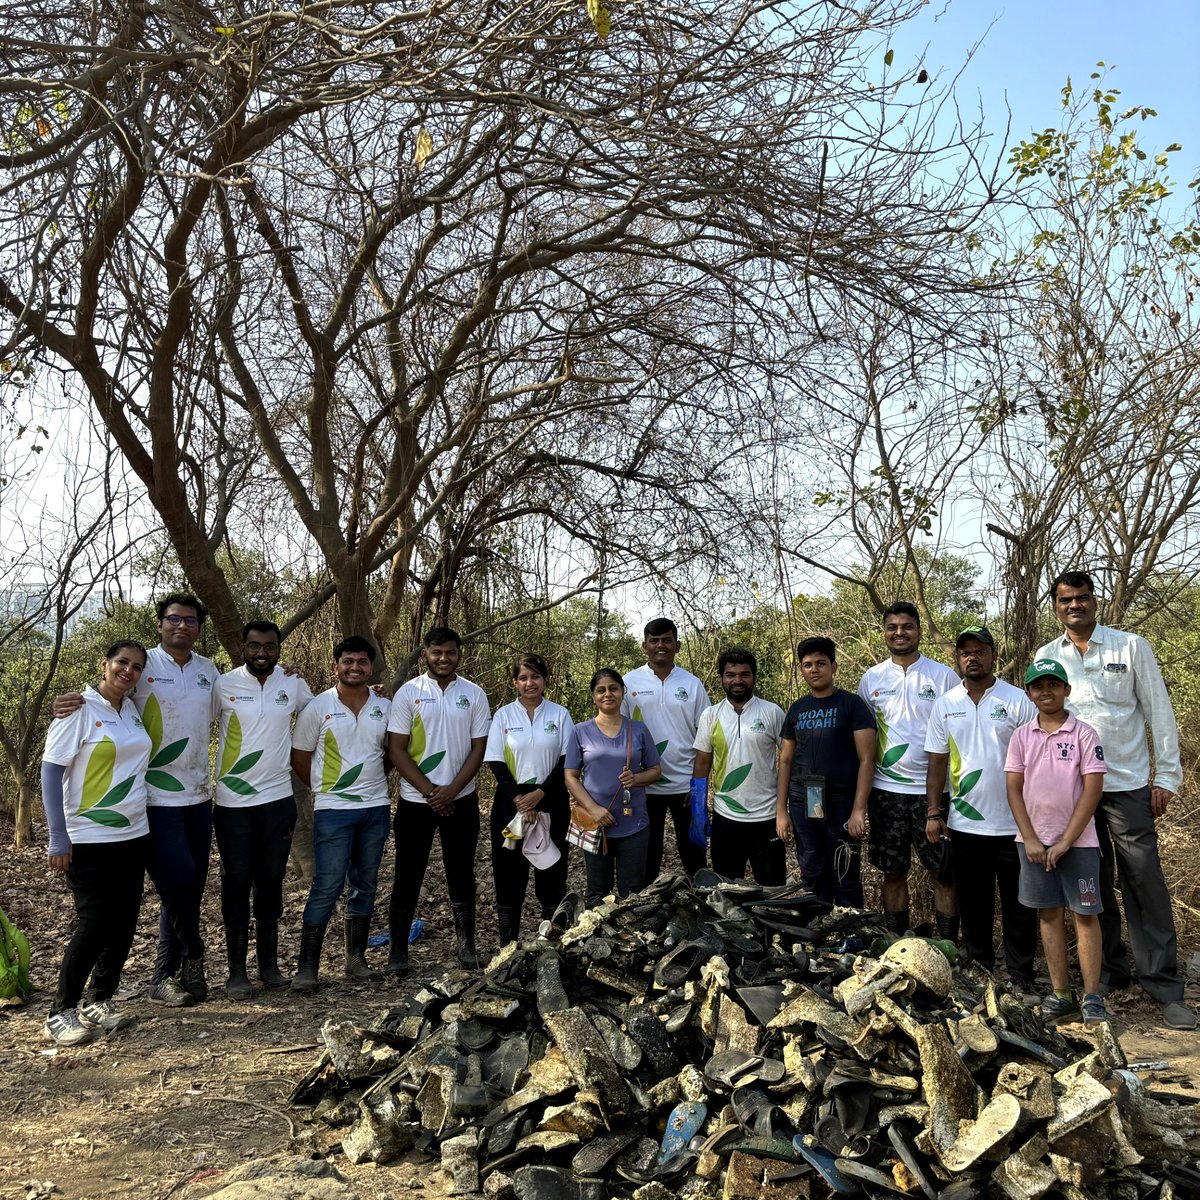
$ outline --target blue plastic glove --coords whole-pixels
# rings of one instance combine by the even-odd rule
[[[689,839],[700,848],[707,849],[709,837],[711,833],[711,823],[708,806],[708,780],[703,778],[692,778],[690,785],[690,800],[691,816],[689,828]]]

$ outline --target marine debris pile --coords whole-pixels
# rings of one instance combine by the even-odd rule
[[[377,1017],[368,1028],[331,1020],[321,1031],[327,1048],[292,1096],[341,1133],[341,1149],[352,1162],[414,1161],[414,1151],[440,1160],[445,1194],[535,1200],[669,1200],[758,1200],[767,1186],[773,1200],[842,1196],[983,1197],[1148,1198],[1200,1195],[1198,1106],[1160,1102],[1141,1088],[1108,1025],[1052,1027],[984,971],[951,968],[952,949],[918,937],[889,942],[877,914],[831,908],[797,891],[722,880],[708,872],[689,882],[666,875],[635,896],[587,912],[570,896],[556,915],[549,938],[509,944],[478,977],[454,969]]]

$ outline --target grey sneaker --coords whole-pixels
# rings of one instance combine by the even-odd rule
[[[1080,1008],[1073,994],[1069,999],[1062,999],[1052,994],[1042,1000],[1040,1006],[1040,1012],[1043,1019],[1053,1022],[1065,1021],[1080,1017]]]
[[[1082,1020],[1087,1024],[1096,1024],[1106,1022],[1108,1017],[1103,1000],[1098,994],[1085,994],[1081,1006]]]
[[[76,1009],[67,1009],[48,1016],[43,1029],[44,1038],[61,1046],[73,1046],[83,1044],[92,1040],[92,1030],[81,1022]]]
[[[1181,1030],[1195,1030],[1198,1024],[1196,1015],[1188,1006],[1181,1001],[1170,1001],[1162,1004],[1161,1009],[1164,1024],[1171,1028]]]
[[[183,987],[181,983],[173,977],[169,977],[158,983],[152,984],[149,989],[148,995],[151,1000],[171,1007],[189,1007],[195,1004],[195,997]]]
[[[77,1012],[79,1021],[85,1028],[102,1030],[106,1033],[113,1033],[131,1024],[131,1019],[120,1014],[115,1004],[110,1000],[83,1002],[78,1006]]]

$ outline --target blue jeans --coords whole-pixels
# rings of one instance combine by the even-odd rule
[[[370,916],[374,908],[380,862],[390,830],[390,806],[381,804],[359,809],[320,809],[315,812],[313,824],[314,878],[303,916],[303,924],[324,926],[329,920],[343,887],[347,887],[346,916]]]

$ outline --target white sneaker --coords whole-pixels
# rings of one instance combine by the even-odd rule
[[[76,1009],[67,1009],[51,1015],[46,1020],[43,1031],[44,1038],[59,1045],[66,1046],[80,1045],[92,1040],[92,1030],[81,1022]]]
[[[77,1013],[80,1024],[86,1029],[99,1029],[107,1033],[113,1033],[131,1024],[131,1018],[121,1015],[112,999],[100,1001],[83,1002],[78,1006]]]

